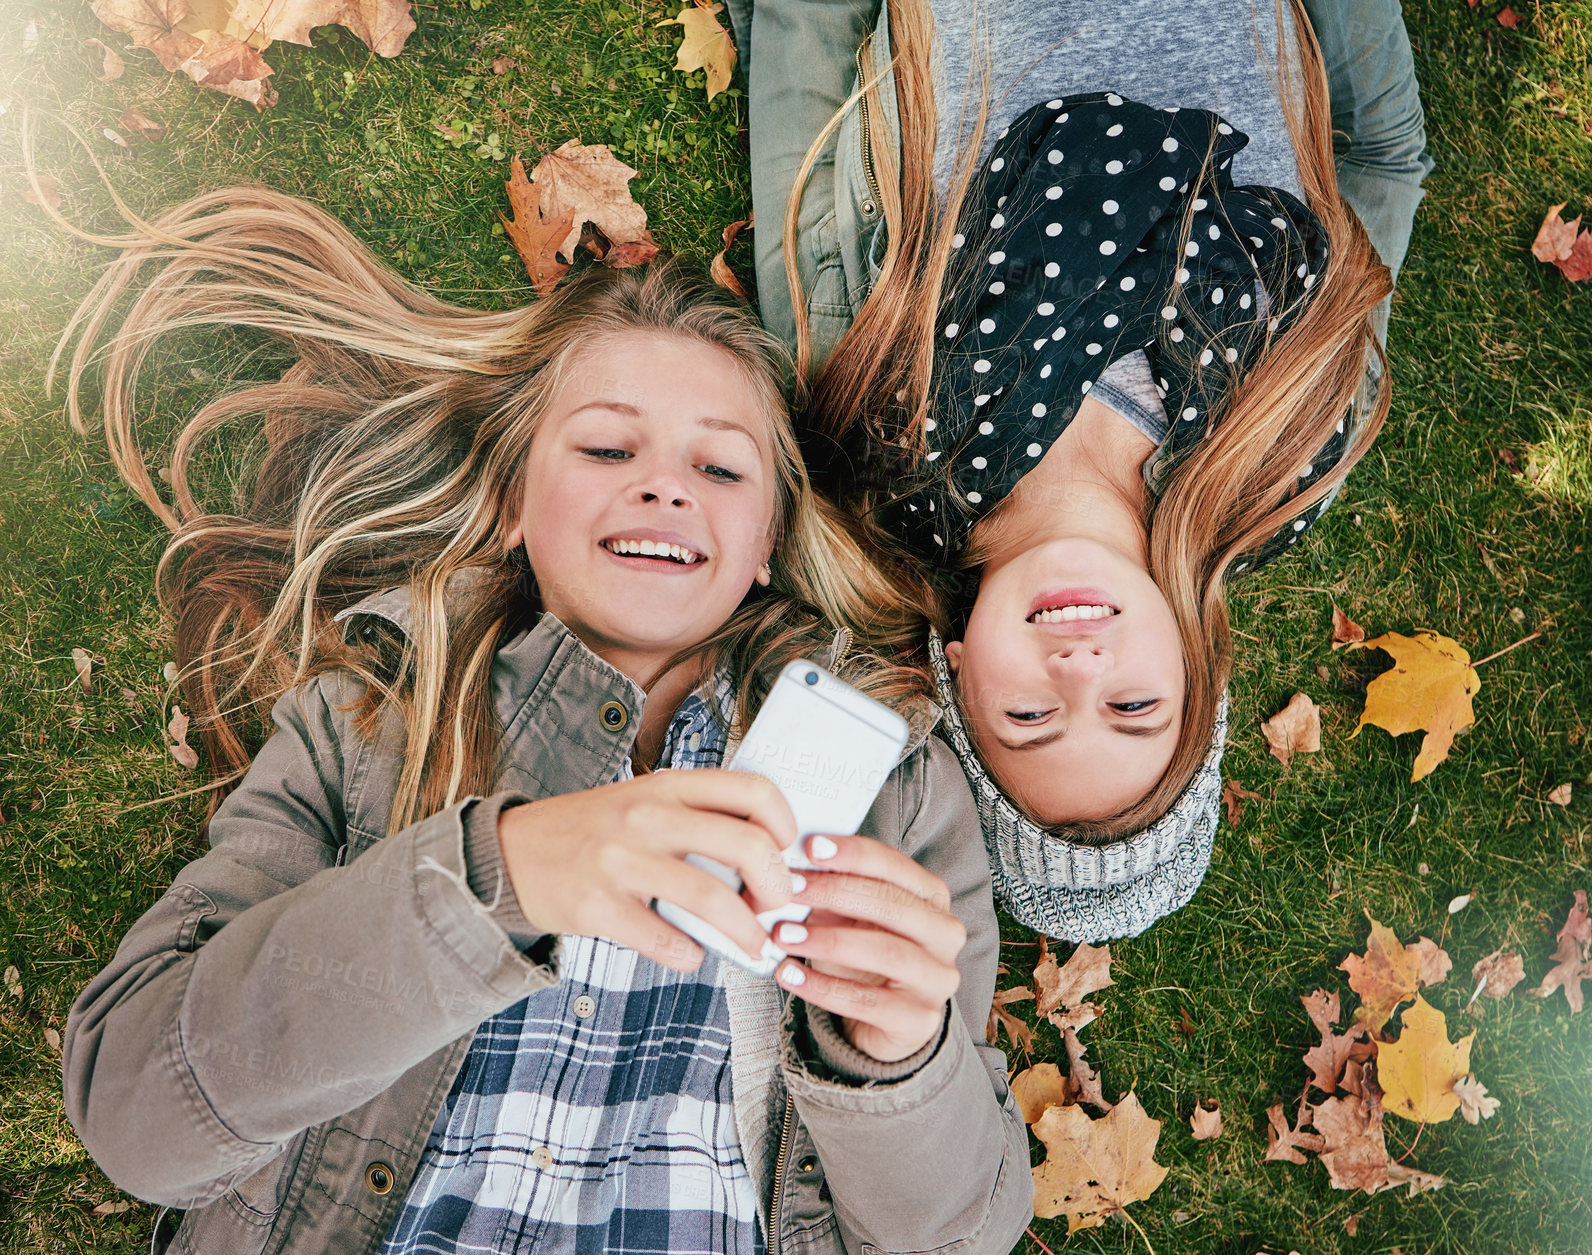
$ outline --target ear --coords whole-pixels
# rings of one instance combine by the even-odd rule
[[[957,641],[945,641],[944,646],[944,651],[949,668],[953,675],[958,673],[962,659],[964,647],[963,642]]]
[[[756,584],[766,587],[771,584],[771,573],[770,564],[773,552],[772,547],[765,557],[754,577]]]
[[[518,547],[524,542],[524,528],[522,522],[517,521],[503,539],[505,553]]]

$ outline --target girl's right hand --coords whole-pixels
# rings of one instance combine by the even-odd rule
[[[703,957],[702,947],[648,908],[654,898],[671,902],[715,927],[754,956],[769,938],[755,914],[790,902],[793,880],[780,852],[796,840],[795,820],[788,803],[773,783],[752,773],[720,769],[666,770],[627,781],[505,809],[499,818],[499,837],[505,869],[525,918],[546,932],[598,936],[623,944],[673,970],[694,971]],[[686,854],[702,854],[738,871],[746,889],[738,895],[712,874],[683,861]]]

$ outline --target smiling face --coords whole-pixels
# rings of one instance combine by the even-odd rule
[[[771,421],[764,399],[727,351],[692,340],[651,332],[614,337],[578,356],[539,421],[527,457],[519,522],[506,539],[511,546],[523,539],[544,605],[595,653],[640,682],[647,682],[665,659],[708,638],[723,625],[748,593],[772,551],[777,489]]]
[[[1185,672],[1177,626],[1167,601],[1143,567],[1097,540],[1069,539],[1042,543],[985,572],[962,642],[947,642],[946,650],[975,745],[994,779],[1031,815],[1046,825],[1104,819],[1145,798],[1170,764],[1181,733]]]

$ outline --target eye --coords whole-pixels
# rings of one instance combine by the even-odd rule
[[[1039,710],[1035,711],[1005,711],[1007,717],[1018,723],[1033,723],[1040,722],[1051,714],[1052,710]]]
[[[741,475],[724,467],[711,464],[707,464],[699,467],[704,473],[721,482],[730,483],[739,482],[743,479]]]
[[[1142,700],[1118,703],[1108,703],[1111,709],[1123,714],[1133,714],[1142,713],[1155,707],[1160,699],[1144,699]]]
[[[581,448],[580,452],[597,460],[610,461],[620,461],[630,458],[631,454],[625,450],[610,448]]]

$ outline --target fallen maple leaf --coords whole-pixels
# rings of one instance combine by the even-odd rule
[[[1225,807],[1229,825],[1236,828],[1240,818],[1244,801],[1261,800],[1263,796],[1246,788],[1241,781],[1227,780],[1224,785],[1220,800]]]
[[[1592,927],[1587,910],[1587,894],[1585,890],[1576,890],[1573,904],[1557,937],[1557,946],[1551,957],[1555,962],[1536,992],[1540,997],[1548,998],[1557,990],[1562,990],[1572,1013],[1579,1013],[1584,1005],[1581,982],[1592,977],[1592,963],[1587,962],[1588,951],[1592,944]]]
[[[121,78],[125,71],[125,63],[119,55],[99,40],[91,38],[83,41],[83,46],[95,50],[101,55],[102,65],[101,70],[97,77],[103,82],[109,82]]]
[[[1444,1177],[1410,1168],[1396,1161],[1391,1161],[1388,1165],[1388,1182],[1382,1189],[1394,1189],[1401,1185],[1408,1185],[1407,1197],[1413,1197],[1420,1193],[1441,1188],[1449,1182]]]
[[[1080,1030],[1097,1020],[1102,1012],[1099,1005],[1085,1002],[1076,1007],[1058,1009],[1051,1012],[1045,1017],[1049,1023],[1062,1032],[1071,1029],[1075,1031]]]
[[[1075,948],[1064,967],[1058,968],[1054,955],[1049,951],[1047,939],[1041,938],[1041,959],[1034,969],[1034,987],[1038,1001],[1037,1015],[1048,1016],[1059,1007],[1078,1007],[1088,995],[1115,983],[1109,975],[1110,961],[1110,946],[1094,947],[1082,942]]]
[[[697,69],[705,69],[707,97],[709,101],[729,86],[737,54],[733,40],[715,15],[725,8],[721,3],[708,4],[696,0],[683,8],[677,17],[660,22],[659,26],[678,24],[683,28],[682,41],[677,52],[675,69],[688,73]]]
[[[1322,1042],[1306,1051],[1303,1062],[1311,1072],[1311,1085],[1329,1095],[1337,1093],[1340,1087],[1347,1089],[1352,1087],[1342,1084],[1346,1068],[1352,1063],[1363,1063],[1373,1056],[1374,1049],[1368,1038],[1364,1025],[1355,1024],[1347,1034],[1340,1035],[1333,1032],[1330,1027],[1322,1029]]]
[[[1481,684],[1467,651],[1449,638],[1422,632],[1411,638],[1393,632],[1352,645],[1348,648],[1380,649],[1394,657],[1395,665],[1367,685],[1365,709],[1352,735],[1356,737],[1366,724],[1378,725],[1396,736],[1419,729],[1427,730],[1413,767],[1412,782],[1420,780],[1446,758],[1455,735],[1468,730],[1474,721],[1471,700]]]
[[[196,751],[186,743],[187,732],[190,724],[190,717],[174,705],[167,731],[173,743],[167,747],[175,760],[184,767],[190,770],[198,766],[198,756]]]
[[[1035,1185],[1034,1214],[1042,1219],[1067,1215],[1069,1234],[1101,1224],[1106,1217],[1150,1196],[1164,1180],[1168,1169],[1153,1160],[1161,1122],[1149,1118],[1132,1091],[1105,1116],[1093,1121],[1079,1106],[1051,1106],[1032,1127],[1047,1150],[1047,1158],[1033,1170]]]
[[[1414,1005],[1402,1014],[1402,1032],[1398,1041],[1381,1045],[1377,1057],[1377,1080],[1383,1092],[1383,1110],[1420,1124],[1448,1121],[1458,1109],[1461,1101],[1454,1084],[1470,1072],[1469,1055],[1474,1032],[1451,1044],[1446,1037],[1446,1016],[1417,995]]]
[[[1340,1015],[1340,1001],[1337,993],[1319,989],[1308,995],[1300,995],[1300,999],[1311,1021],[1324,1036],[1335,1026]]]
[[[1297,1128],[1290,1129],[1282,1104],[1278,1103],[1268,1108],[1267,1115],[1270,1126],[1265,1160],[1289,1162],[1302,1165],[1308,1162],[1303,1152],[1307,1150],[1318,1153],[1325,1148],[1325,1140],[1320,1134],[1302,1132],[1305,1121],[1303,1117],[1305,1108],[1301,1110]]]
[[[1362,1006],[1356,1011],[1356,1019],[1365,1023],[1370,1032],[1377,1034],[1400,1003],[1416,994],[1421,968],[1420,953],[1400,944],[1395,933],[1370,917],[1371,928],[1364,957],[1351,953],[1337,967],[1349,974],[1350,987],[1361,996]]]
[[[1495,999],[1500,999],[1508,995],[1524,978],[1523,962],[1519,953],[1496,950],[1473,965],[1472,978],[1478,982],[1478,992]]]
[[[1345,645],[1361,642],[1365,639],[1364,629],[1348,617],[1335,603],[1332,608],[1332,623],[1331,648],[1335,650]]]
[[[124,130],[142,139],[155,140],[162,137],[165,129],[163,125],[152,120],[140,110],[131,105],[123,110],[117,124]]]
[[[1572,782],[1566,782],[1551,790],[1547,796],[1548,802],[1565,807],[1570,805],[1572,798]]]
[[[511,176],[505,185],[514,217],[510,219],[500,214],[506,233],[530,276],[533,288],[541,296],[548,295],[568,270],[569,264],[559,260],[557,254],[573,223],[571,215],[549,216],[542,202],[542,187],[528,181],[521,160],[517,157],[511,161]]]
[[[647,231],[645,210],[633,200],[628,183],[638,172],[615,158],[605,144],[585,145],[572,139],[542,158],[530,173],[531,183],[541,190],[540,213],[543,220],[550,223],[568,217],[572,223],[555,250],[567,262],[573,262],[584,225],[591,223],[614,249],[629,244],[655,245]]]
[[[1500,1100],[1487,1094],[1486,1088],[1477,1081],[1474,1076],[1468,1075],[1455,1082],[1454,1091],[1459,1099],[1459,1111],[1465,1122],[1475,1125],[1482,1119],[1491,1118],[1501,1105]]]
[[[1361,1189],[1370,1195],[1378,1192],[1388,1181],[1389,1158],[1382,1128],[1381,1113],[1374,1104],[1357,1097],[1328,1098],[1313,1111],[1312,1122],[1324,1141],[1320,1156],[1333,1188],[1343,1190]]]
[[[1419,986],[1424,988],[1444,981],[1452,968],[1452,962],[1449,955],[1428,938],[1423,936],[1406,946],[1406,950],[1414,952],[1419,956],[1420,964],[1418,979]]]
[[[1000,1030],[1004,1028],[1013,1044],[1027,1054],[1033,1049],[1034,1030],[1022,1020],[1012,1015],[1004,1009],[1007,1004],[1035,996],[1030,989],[1021,986],[995,993],[986,1026],[986,1043],[993,1046],[997,1043]]]
[[[1101,1085],[1099,1072],[1090,1065],[1086,1058],[1086,1049],[1078,1038],[1076,1029],[1070,1027],[1063,1030],[1063,1041],[1069,1060],[1069,1072],[1065,1082],[1068,1101],[1087,1103],[1108,1112],[1112,1106],[1104,1097]]]
[[[1559,215],[1566,202],[1562,202],[1550,208],[1532,244],[1533,255],[1539,260],[1556,266],[1568,281],[1577,281],[1592,277],[1592,232],[1578,230],[1581,220],[1580,216],[1566,223]]]
[[[1208,1108],[1204,1102],[1197,1103],[1189,1120],[1194,1140],[1199,1141],[1211,1140],[1219,1136],[1223,1132],[1221,1111],[1218,1104],[1213,1100],[1207,1100],[1211,1102]]]
[[[77,678],[86,694],[92,690],[93,658],[89,651],[75,646],[72,650],[72,657]]]
[[[1023,1070],[1011,1078],[1010,1087],[1026,1123],[1031,1124],[1038,1120],[1050,1105],[1063,1105],[1068,1102],[1066,1081],[1055,1063],[1045,1062]]]
[[[1306,695],[1299,691],[1279,713],[1260,725],[1273,755],[1287,768],[1295,752],[1316,752],[1320,750],[1320,722],[1319,707]]]
[[[1510,29],[1514,29],[1518,26],[1521,19],[1511,8],[1506,7],[1496,16],[1499,24]]]
[[[749,296],[745,289],[727,263],[726,254],[742,229],[752,227],[752,218],[732,222],[722,232],[723,247],[713,258],[710,267],[710,273],[715,282],[745,299]]]

